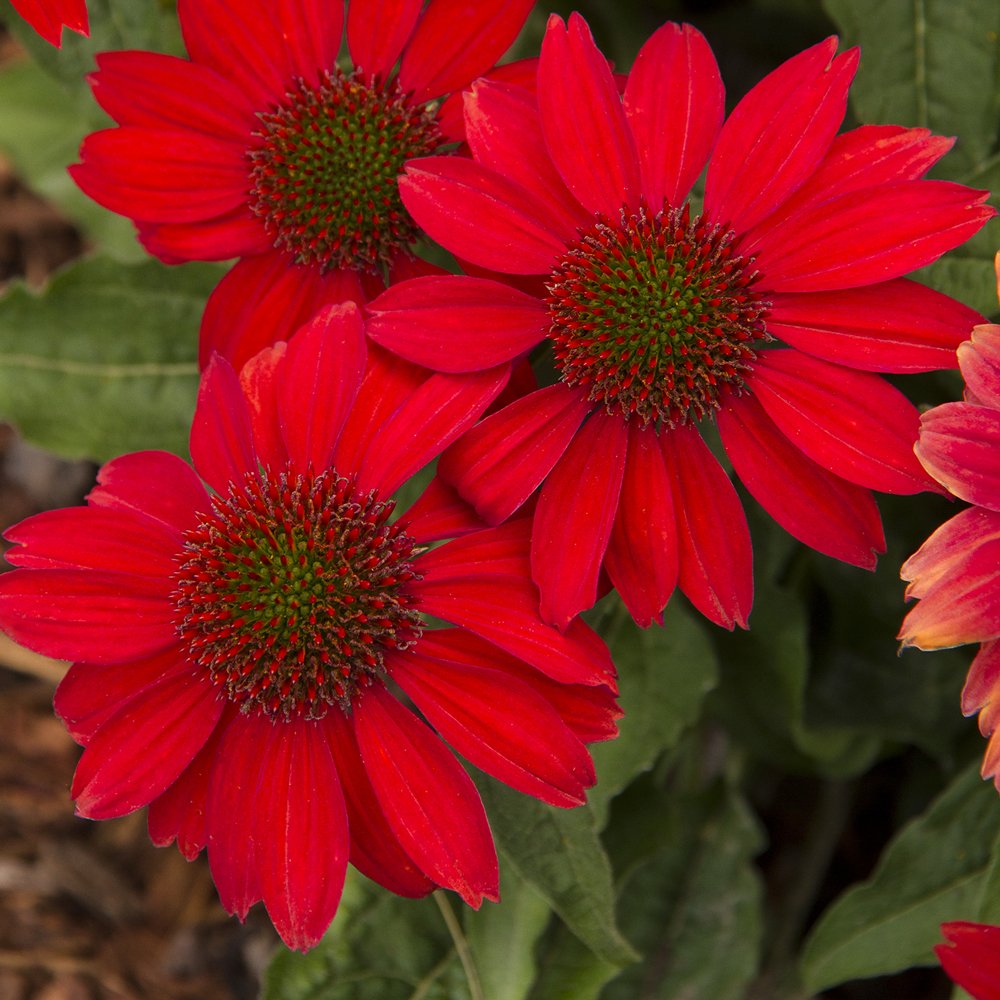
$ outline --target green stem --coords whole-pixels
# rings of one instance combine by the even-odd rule
[[[451,936],[457,953],[463,967],[469,987],[471,1000],[485,1000],[478,974],[468,942],[446,896],[442,890],[435,890],[433,896]]]

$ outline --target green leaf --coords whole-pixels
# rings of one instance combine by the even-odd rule
[[[610,864],[598,837],[593,813],[587,805],[567,810],[557,809],[515,792],[489,779],[477,780],[498,847],[504,858],[537,892],[594,953],[609,963],[621,966],[636,960],[636,955],[615,924],[614,901]]]
[[[850,95],[853,108],[861,122],[927,127],[938,134],[957,137],[956,146],[933,172],[935,176],[1000,193],[1000,45],[1000,6],[993,0],[880,0],[824,0],[826,9],[839,26],[847,43],[862,45],[862,62]],[[991,266],[1000,236],[995,220],[981,234],[920,274],[928,283],[989,315],[997,309],[996,284]],[[1000,195],[994,194],[992,205],[1000,208]]]
[[[981,780],[975,765],[958,777],[922,816],[905,826],[884,852],[873,877],[845,893],[825,913],[808,938],[802,956],[802,972],[807,988],[818,991],[848,980],[892,973],[914,965],[934,964],[933,945],[940,940],[939,923],[977,912],[1000,818],[1000,805],[994,788]]]
[[[198,383],[197,331],[205,300],[221,273],[216,266],[195,264],[173,269],[153,262],[130,267],[96,257],[59,273],[40,297],[17,285],[0,300],[0,417],[14,422],[31,442],[69,457],[90,457],[101,461],[131,450],[164,449],[185,455]]]
[[[660,828],[658,848],[648,859],[632,868],[620,887],[620,911],[623,930],[645,955],[644,961],[623,971],[601,995],[602,1000],[670,1000],[681,997],[697,1000],[740,1000],[758,970],[763,923],[761,882],[752,860],[762,847],[762,834],[755,819],[737,793],[722,781],[698,792],[637,787],[616,803],[614,821],[626,838],[633,812],[642,824],[652,822]]]
[[[620,678],[620,704],[625,714],[619,723],[620,735],[614,740],[592,747],[599,783],[589,792],[589,800],[599,826],[605,824],[609,801],[639,774],[651,768],[662,751],[674,746],[683,732],[697,720],[704,696],[716,683],[718,670],[713,650],[703,625],[680,601],[674,601],[667,610],[663,626],[640,630],[625,614],[608,641]]]
[[[464,909],[464,927],[484,997],[490,1000],[525,1000],[536,977],[537,969],[534,952],[536,942],[549,924],[552,913],[550,906],[506,864],[501,872],[502,898],[499,905],[486,904],[478,911]]]
[[[558,920],[547,938],[539,955],[540,974],[530,994],[529,1000],[598,1000],[604,985],[620,971],[620,967],[601,959],[591,951]]]

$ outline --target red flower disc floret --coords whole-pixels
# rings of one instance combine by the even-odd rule
[[[260,352],[239,374],[218,356],[204,373],[191,438],[192,466],[163,451],[131,454],[105,464],[87,506],[44,513],[9,529],[11,572],[0,575],[0,626],[18,642],[48,655],[75,661],[56,692],[55,709],[85,749],[71,788],[80,815],[99,820],[147,806],[151,839],[161,845],[174,841],[189,859],[205,848],[222,903],[241,917],[261,898],[286,944],[303,951],[318,942],[338,907],[347,862],[397,893],[415,897],[443,885],[474,906],[499,895],[496,855],[480,796],[444,741],[478,767],[520,790],[560,807],[580,804],[596,778],[585,744],[615,735],[614,671],[605,644],[579,620],[562,633],[541,621],[529,567],[530,526],[524,521],[489,529],[438,479],[400,519],[395,517],[392,493],[479,418],[507,381],[507,366],[471,375],[432,374],[367,345],[358,308],[352,303],[327,309],[292,339]]]
[[[480,80],[465,97],[466,132],[473,159],[433,157],[411,161],[400,184],[404,204],[427,233],[474,269],[475,276],[423,276],[396,284],[370,304],[369,336],[403,357],[442,371],[475,371],[545,346],[555,381],[487,418],[444,455],[438,470],[490,523],[501,523],[536,493],[531,564],[546,620],[563,626],[595,600],[602,568],[642,626],[658,619],[677,585],[712,621],[746,627],[752,599],[751,542],[742,505],[727,473],[701,435],[713,423],[733,469],[752,495],[791,534],[825,554],[871,569],[885,542],[872,490],[904,494],[937,487],[912,454],[920,417],[903,395],[877,374],[954,367],[956,346],[981,316],[904,276],[970,237],[994,214],[982,192],[923,177],[952,144],[921,129],[862,127],[838,135],[859,52],[838,54],[832,37],[787,61],[752,89],[724,122],[724,94],[718,68],[706,40],[692,27],[667,24],[648,39],[621,89],[580,16],[550,19],[533,88]],[[705,170],[704,199],[691,192]]]

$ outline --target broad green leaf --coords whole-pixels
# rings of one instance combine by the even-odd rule
[[[1000,805],[994,788],[980,779],[976,765],[960,775],[923,815],[904,827],[886,849],[871,879],[845,893],[827,910],[807,940],[802,956],[802,972],[807,988],[818,991],[851,979],[889,974],[912,966],[934,964],[933,945],[940,940],[939,925],[944,921],[977,912],[1000,820]]]
[[[934,176],[994,191],[993,206],[1000,207],[1000,48],[1000,5],[991,0],[824,0],[826,9],[839,26],[847,43],[862,45],[862,63],[851,93],[852,106],[861,122],[927,127],[938,134],[957,137],[956,145],[934,172]],[[1000,226],[994,221],[979,235],[922,273],[928,283],[987,314],[997,311],[996,286],[991,263],[1000,238]]]
[[[642,963],[625,969],[601,994],[602,1000],[672,1000],[682,997],[692,1000],[741,1000],[758,967],[763,924],[761,883],[752,861],[762,846],[762,834],[756,821],[737,793],[721,781],[696,793],[670,787],[663,789],[638,788],[627,793],[624,815],[616,801],[614,822],[619,828],[619,838],[627,840],[632,815],[659,827],[659,848],[642,863],[633,866],[621,884],[619,910],[623,930],[644,955]]]
[[[620,971],[620,967],[602,959],[591,951],[558,920],[540,949],[538,961],[540,972],[528,1000],[598,1000],[604,985]]]
[[[639,774],[653,766],[661,752],[674,746],[684,730],[697,720],[704,696],[715,684],[718,670],[712,647],[701,622],[679,601],[673,601],[666,612],[664,626],[640,630],[626,615],[620,616],[619,623],[608,641],[620,678],[620,704],[625,713],[619,724],[620,735],[614,740],[592,747],[599,783],[589,792],[589,800],[600,827],[606,822],[608,802]]]
[[[610,866],[596,830],[594,815],[588,806],[565,810],[552,807],[513,791],[488,778],[478,782],[499,850],[506,861],[551,907],[592,951],[607,962],[620,966],[635,960],[636,955],[616,926],[614,911],[614,896]]]
[[[537,969],[534,952],[536,942],[549,924],[552,911],[535,890],[506,865],[501,873],[502,897],[499,905],[485,904],[479,911],[464,908],[464,926],[483,996],[489,1000],[525,1000],[536,977]]]
[[[204,302],[222,273],[214,266],[197,264],[172,269],[153,262],[131,267],[96,257],[64,270],[39,297],[18,285],[0,299],[0,418],[14,422],[29,441],[68,457],[88,457],[101,461],[127,451],[159,448],[185,454],[198,383],[197,333]]]
[[[283,949],[272,962],[265,977],[262,1000],[414,1000],[471,1000],[471,993],[453,942],[434,897],[417,900],[401,899],[349,869],[344,892],[334,923],[316,949],[303,956]]]
[[[137,263],[148,256],[137,240],[132,223],[94,203],[76,187],[66,168],[78,159],[78,148],[85,135],[101,124],[101,113],[88,94],[68,91],[32,62],[21,60],[6,65],[0,73],[0,151],[10,159],[19,174],[33,191],[54,203],[84,234],[89,244],[123,261]]]

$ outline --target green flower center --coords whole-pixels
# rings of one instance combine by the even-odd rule
[[[443,142],[433,107],[410,105],[396,83],[382,84],[355,71],[350,77],[338,70],[323,75],[318,88],[299,80],[276,110],[261,114],[256,145],[247,154],[251,163],[249,204],[278,248],[292,255],[296,262],[325,269],[348,268],[376,272],[383,270],[415,241],[419,230],[401,203],[397,180],[407,159],[432,154]]]
[[[388,523],[394,504],[357,491],[352,482],[332,471],[318,476],[286,473],[274,480],[249,475],[242,486],[232,486],[228,496],[213,498],[213,511],[202,514],[199,526],[189,531],[175,591],[178,633],[192,660],[245,712],[257,707],[274,718],[320,717],[334,704],[346,711],[356,691],[384,673],[385,652],[410,646],[422,633],[421,619],[406,585],[419,578],[410,562],[416,543],[396,524]]]
[[[763,322],[767,304],[752,292],[756,276],[750,261],[733,253],[734,234],[699,217],[692,221],[688,210],[665,207],[654,215],[645,206],[630,215],[624,209],[618,226],[600,219],[562,255],[548,282],[549,332],[557,367],[565,383],[583,388],[589,400],[604,404],[607,411],[667,428],[698,420],[717,405],[723,385],[743,386],[742,376],[754,358],[753,342],[769,339]]]

